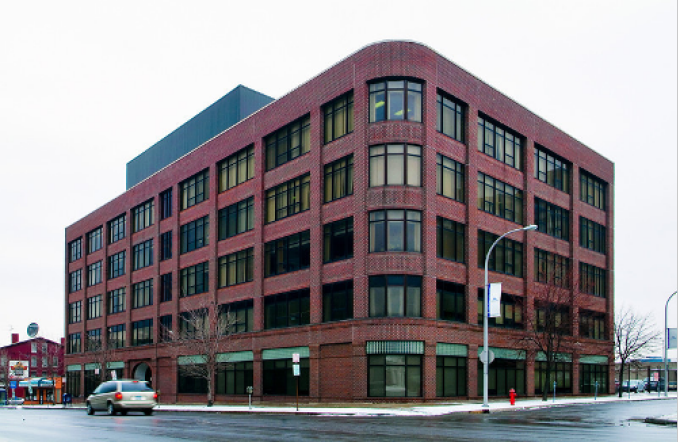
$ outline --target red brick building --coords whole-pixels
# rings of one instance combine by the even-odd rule
[[[549,282],[556,280],[566,294],[559,299],[565,344],[557,370],[558,392],[590,395],[597,380],[602,390],[613,391],[613,163],[423,45],[409,42],[383,42],[366,47],[204,143],[66,229],[66,288],[67,384],[81,398],[94,386],[93,371],[97,366],[85,338],[118,348],[108,366],[121,376],[152,380],[166,402],[203,400],[204,382],[182,376],[183,358],[172,355],[160,331],[181,331],[183,313],[210,302],[235,314],[240,321],[221,360],[233,362],[217,374],[217,401],[243,401],[246,386],[253,385],[255,400],[289,399],[295,392],[290,357],[297,352],[301,359],[300,393],[311,401],[386,400],[392,398],[420,400],[481,396],[481,364],[478,357],[483,337],[480,311],[486,249],[500,234],[529,224],[538,224],[538,231],[513,233],[494,248],[489,281],[503,283],[502,318],[490,320],[490,346],[497,356],[490,369],[490,395],[506,396],[511,387],[521,395],[538,394],[545,371],[545,355],[523,342],[542,312]]]
[[[45,403],[54,401],[60,403],[62,384],[62,378],[64,374],[64,345],[41,337],[20,341],[18,333],[12,333],[12,339],[11,344],[0,348],[0,389],[5,390],[8,398],[12,398],[11,385],[8,381],[16,381],[15,396],[24,399],[29,403]],[[3,391],[0,395],[0,401],[4,404],[5,394]],[[30,381],[31,387],[30,392],[28,386]]]

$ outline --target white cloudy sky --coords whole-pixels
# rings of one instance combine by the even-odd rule
[[[26,339],[26,325],[38,321],[44,336],[56,340],[64,334],[64,228],[126,190],[124,164],[240,83],[277,98],[369,43],[389,39],[415,40],[425,44],[613,161],[616,168],[616,304],[652,313],[661,331],[665,299],[677,288],[677,8],[675,0],[447,1],[259,1],[22,1],[0,0],[0,184],[3,191],[0,215],[0,346],[10,342],[10,328]]]

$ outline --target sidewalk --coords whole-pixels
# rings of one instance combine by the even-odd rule
[[[597,400],[592,397],[558,397],[554,403],[551,397],[546,403],[539,399],[519,399],[513,407],[507,399],[490,401],[488,410],[483,409],[480,401],[465,401],[445,403],[412,405],[408,404],[374,404],[370,403],[302,404],[297,412],[295,404],[277,405],[264,405],[260,403],[249,408],[248,405],[216,405],[210,408],[204,405],[160,404],[154,410],[158,412],[201,412],[224,413],[260,413],[320,415],[351,416],[438,416],[456,413],[491,413],[516,410],[526,410],[550,407],[559,407],[576,404],[592,404],[625,401],[668,400],[677,401],[677,392],[669,392],[668,398],[652,393],[629,394],[625,392],[621,399],[616,395],[598,396]],[[649,423],[677,425],[677,403],[676,401],[675,413],[663,416],[653,416],[647,418]],[[62,405],[28,405],[22,407],[28,409],[62,409]],[[84,405],[79,404],[68,408],[85,409]],[[19,408],[23,406],[11,407],[0,407],[1,408]]]

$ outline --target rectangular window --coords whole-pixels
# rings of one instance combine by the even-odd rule
[[[88,308],[87,313],[87,319],[94,319],[102,316],[102,295],[97,295],[86,299]]]
[[[297,326],[306,325],[310,323],[310,289],[303,289],[264,297],[265,329],[270,329]]]
[[[309,268],[310,264],[310,239],[309,230],[301,232],[266,243],[264,252],[265,256],[265,277],[268,277],[291,272],[303,269]]]
[[[606,297],[606,270],[586,263],[580,262],[580,290],[581,292],[604,298]]]
[[[602,180],[582,170],[580,171],[580,200],[601,210],[606,210],[606,192],[607,184]]]
[[[253,330],[253,299],[246,300],[227,304],[220,305],[220,317],[228,326],[228,333],[232,334],[234,333],[249,332]]]
[[[133,233],[140,231],[154,224],[154,200],[152,199],[137,206],[132,209],[132,223]]]
[[[110,245],[126,237],[126,215],[124,214],[108,222],[108,241]]]
[[[99,261],[93,264],[92,264],[87,267],[88,275],[88,287],[93,286],[102,282],[102,261]]]
[[[422,396],[422,355],[385,354],[368,356],[368,380],[369,384],[368,391],[368,397],[418,397]]]
[[[437,217],[437,256],[445,259],[463,263],[465,262],[465,225],[441,217]]]
[[[69,274],[69,293],[72,293],[81,290],[82,286],[82,269],[77,270]]]
[[[101,249],[103,245],[102,236],[103,235],[102,231],[102,227],[98,227],[98,228],[92,231],[87,234],[88,240],[88,254],[89,254]]]
[[[522,139],[509,130],[481,116],[478,119],[478,150],[518,170],[522,170]]]
[[[266,171],[270,170],[294,159],[310,151],[310,117],[307,115],[289,124],[275,132],[265,137],[264,141],[266,152]]]
[[[450,98],[439,92],[437,95],[437,131],[442,133],[460,142],[464,142],[465,119],[464,116],[464,106],[461,102],[454,98]]]
[[[406,210],[381,210],[369,212],[369,252],[421,252],[421,213],[418,211]]]
[[[178,393],[183,394],[207,394],[207,382],[205,378],[195,377],[185,368],[179,366],[177,371],[178,375],[177,388]]]
[[[173,332],[172,315],[164,315],[159,318],[160,329],[159,334],[161,342],[166,342],[171,340],[172,336],[171,332]]]
[[[69,306],[69,324],[71,324],[81,322],[82,301],[75,301],[77,302],[70,303]]]
[[[132,339],[131,346],[137,346],[148,345],[153,343],[153,319],[146,319],[144,320],[132,322]]]
[[[148,306],[153,304],[153,279],[149,279],[132,285],[132,309]]]
[[[153,265],[153,239],[150,239],[144,242],[133,246],[133,270],[136,270]]]
[[[523,191],[492,177],[479,172],[478,175],[478,209],[519,224],[523,224]]]
[[[167,302],[172,300],[172,273],[170,273],[161,275],[160,282],[161,285],[160,290],[160,302]]]
[[[349,217],[324,225],[324,258],[323,256],[324,263],[328,263],[351,258],[353,257],[353,218]]]
[[[223,192],[253,178],[254,176],[254,147],[250,146],[237,152],[218,163],[218,191]]]
[[[218,279],[218,288],[226,287],[248,282],[253,281],[254,264],[253,260],[254,248],[249,248],[219,258],[218,265],[219,270]]]
[[[324,166],[324,202],[330,202],[344,197],[353,194],[353,155],[349,155]]]
[[[465,286],[463,285],[441,280],[437,280],[437,319],[462,322],[466,322],[466,309],[465,304],[466,300],[465,293]]]
[[[606,331],[606,321],[605,314],[586,311],[581,311],[579,323],[579,333],[581,337],[602,340],[607,340]]]
[[[540,147],[536,145],[534,158],[535,162],[534,167],[534,172],[535,178],[555,188],[564,192],[569,193],[570,179],[570,166],[567,162],[552,154]]]
[[[353,280],[348,280],[339,282],[323,285],[323,322],[337,321],[349,319],[353,319]]]
[[[81,353],[81,334],[79,333],[68,334],[67,353],[70,354]]]
[[[437,194],[450,198],[460,202],[464,202],[465,185],[464,166],[463,164],[439,154],[437,154]]]
[[[523,277],[523,244],[519,242],[511,240],[507,238],[504,238],[497,243],[489,257],[489,270],[518,277]],[[479,268],[484,268],[486,256],[492,244],[498,239],[498,235],[478,230],[478,264]]]
[[[216,394],[241,395],[246,395],[248,386],[253,386],[253,361],[239,362],[219,367],[216,374]]]
[[[168,231],[160,235],[160,255],[159,260],[162,261],[172,258],[172,231]]]
[[[556,254],[555,254],[536,248],[535,251],[535,261],[534,265],[535,277],[534,279],[536,282],[547,283],[566,288],[570,287],[570,259]]]
[[[195,205],[200,203],[209,198],[209,170],[206,169],[185,180],[179,184],[180,192],[180,210],[184,210]]]
[[[108,292],[107,297],[107,313],[112,314],[122,312],[124,312],[126,308],[126,298],[125,287]]]
[[[572,383],[571,379],[572,375],[572,363],[568,362],[556,362],[555,365],[551,368],[550,377],[548,381],[549,391],[552,394],[555,390],[557,393],[570,394],[572,391]],[[544,361],[536,361],[534,370],[535,394],[542,394],[544,389],[548,370],[548,363]]]
[[[266,197],[265,217],[267,224],[310,209],[310,175],[306,174],[267,190],[265,195]]]
[[[254,229],[254,197],[250,197],[246,199],[219,210],[218,215],[218,239],[223,240]]]
[[[567,335],[571,335],[571,321],[569,307],[552,303],[539,302],[537,301],[534,308],[535,316],[535,320],[533,326],[535,331],[540,332],[545,332],[547,336]]]
[[[184,254],[208,245],[209,241],[209,217],[208,215],[183,225],[180,228],[180,254]]]
[[[207,292],[209,288],[209,262],[205,262],[189,267],[180,270],[180,297],[192,296],[201,293]]]
[[[324,123],[324,142],[328,143],[354,131],[354,126],[353,91],[346,94],[334,100],[323,107]]]
[[[160,204],[160,220],[166,219],[172,216],[173,200],[173,191],[171,187],[161,193],[159,198]]]
[[[602,254],[606,254],[606,227],[588,219],[580,216],[580,246]]]
[[[421,146],[400,144],[388,144],[388,145],[369,146],[369,163],[370,187],[399,185],[414,186],[421,186],[422,164],[422,150]]]
[[[69,243],[69,262],[73,262],[81,258],[82,254],[82,238],[77,239]]]
[[[467,396],[467,361],[465,357],[443,356],[437,356],[437,397],[462,397]]]
[[[108,279],[112,279],[121,276],[125,274],[126,251],[122,251],[114,255],[108,257]]]
[[[519,329],[523,329],[523,307],[524,305],[523,298],[509,295],[505,293],[502,293],[501,302],[501,315],[498,317],[489,318],[489,326],[496,327],[510,328]],[[482,326],[484,315],[484,306],[483,302],[484,296],[484,289],[478,289],[478,324]]]
[[[108,327],[107,336],[107,342],[108,348],[114,349],[119,348],[125,347],[126,339],[126,326],[127,325],[123,324]]]
[[[569,241],[569,235],[570,225],[569,221],[570,217],[569,210],[560,207],[538,198],[534,198],[535,206],[535,222],[538,226],[538,231],[562,240]]]
[[[395,79],[393,80],[383,80],[369,84],[369,121],[370,123],[388,120],[405,120],[417,122],[422,122],[422,84],[417,82]]]
[[[606,363],[601,365],[599,364],[587,364],[581,363],[579,367],[580,392],[586,394],[593,394],[596,390],[596,383],[598,391],[608,391],[609,367]]]
[[[101,329],[100,328],[92,330],[88,330],[87,335],[87,342],[85,343],[86,351],[98,351],[104,349],[102,348],[101,333]]]
[[[393,275],[369,276],[369,317],[421,317],[421,276]]]
[[[297,386],[297,393],[302,396],[309,396],[309,358],[300,358],[300,375],[297,380],[293,374],[293,366],[292,359],[288,359],[266,360],[262,361],[263,391],[265,395],[277,395],[296,396],[296,384]]]
[[[71,395],[71,397],[79,397],[81,392],[81,371],[67,371],[66,374],[66,384],[65,391]],[[71,353],[70,351],[67,353]]]

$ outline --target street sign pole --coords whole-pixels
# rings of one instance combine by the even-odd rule
[[[665,308],[665,315],[664,338],[664,349],[665,385],[664,389],[666,398],[668,395],[668,386],[669,382],[668,373],[668,355],[667,357],[668,349],[668,343],[669,339],[668,328],[668,305],[672,297],[676,295],[677,291],[669,297],[666,303]]]

